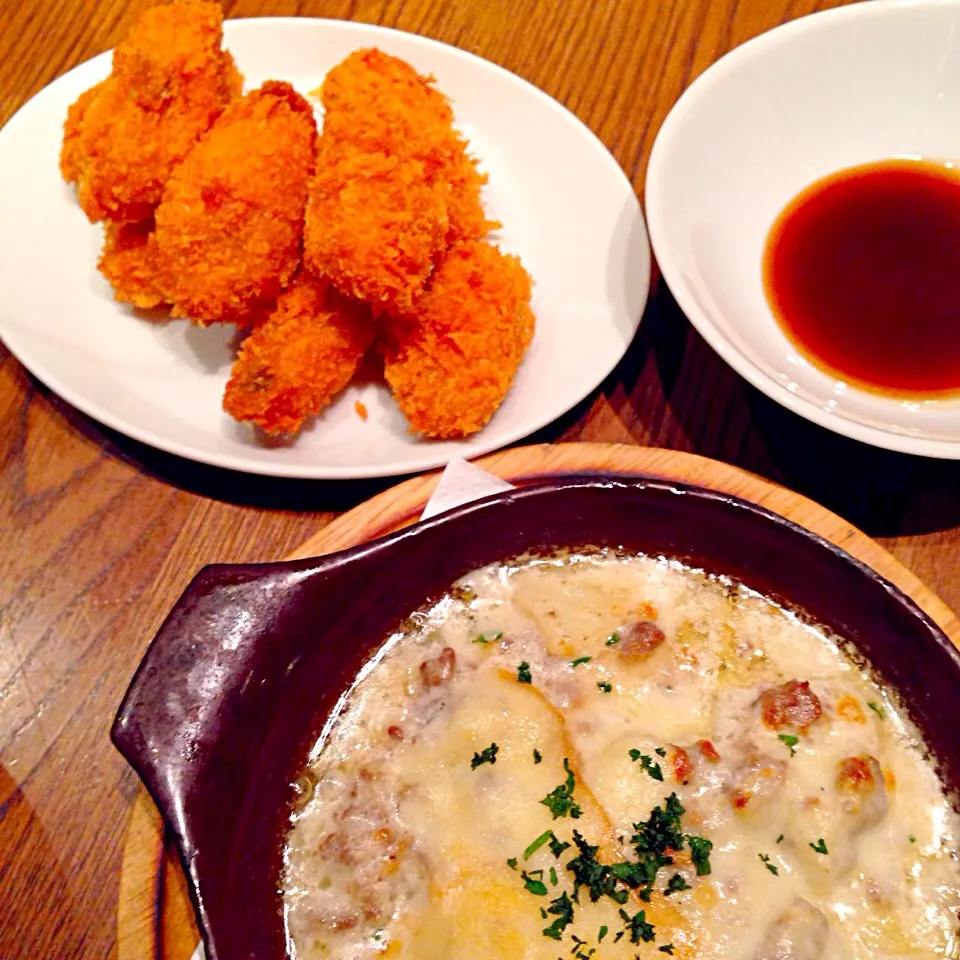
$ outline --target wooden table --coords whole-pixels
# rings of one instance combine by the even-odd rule
[[[122,840],[138,780],[107,741],[108,727],[136,664],[165,613],[198,567],[208,562],[279,559],[338,514],[394,482],[316,483],[240,476],[161,454],[106,430],[68,406],[35,380],[0,345],[0,957],[38,960],[114,956],[118,875]],[[749,387],[705,345],[660,283],[629,354],[597,393],[534,440],[604,440],[693,451],[747,468],[816,499],[874,536],[956,609],[960,607],[960,495],[960,466],[886,453],[841,439],[786,412]],[[226,16],[293,15],[350,18],[422,33],[478,53],[522,75],[564,103],[600,136],[641,192],[653,138],[672,103],[693,79],[728,49],[781,22],[835,3],[815,0],[454,0],[225,0]],[[0,123],[55,76],[115,44],[148,0],[12,0],[0,6]]]

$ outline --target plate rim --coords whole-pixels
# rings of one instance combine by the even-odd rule
[[[611,175],[620,179],[628,206],[632,202],[633,222],[638,229],[645,256],[634,265],[638,285],[644,292],[632,334],[622,350],[564,400],[564,406],[488,440],[481,439],[485,429],[462,441],[419,440],[406,458],[388,464],[343,466],[319,463],[301,464],[268,459],[256,460],[234,453],[223,454],[158,434],[105,409],[46,371],[42,362],[34,365],[32,351],[6,326],[0,313],[0,340],[26,371],[68,404],[107,429],[157,450],[197,463],[247,474],[292,479],[323,480],[356,480],[409,475],[441,467],[456,457],[476,458],[528,438],[563,416],[595,391],[620,363],[636,337],[649,301],[652,261],[650,237],[639,193],[613,154],[596,133],[571,110],[527,79],[495,62],[457,46],[427,36],[377,24],[322,17],[259,16],[224,20],[225,42],[230,43],[229,31],[253,31],[268,24],[272,27],[303,28],[306,24],[320,29],[369,35],[373,46],[377,37],[389,36],[469,63],[472,69],[491,71],[532,94],[539,105],[572,126]],[[15,125],[19,117],[54,85],[81,71],[93,72],[113,55],[112,47],[72,67],[51,81],[24,102],[0,130],[0,139]],[[430,452],[433,445],[439,443],[455,445],[444,452]]]
[[[671,252],[671,245],[665,236],[668,217],[663,208],[663,176],[668,164],[667,154],[677,130],[691,110],[716,81],[725,77],[756,51],[772,46],[795,34],[817,29],[827,21],[872,17],[883,11],[900,8],[960,8],[960,0],[872,0],[814,12],[783,23],[745,41],[712,63],[688,86],[674,103],[656,135],[651,152],[644,184],[644,206],[649,240],[664,280],[683,313],[712,349],[741,377],[766,396],[792,412],[832,432],[856,441],[895,452],[946,460],[960,459],[960,440],[910,435],[867,424],[824,410],[812,401],[791,392],[755,364],[732,343],[699,306],[683,279],[683,272]]]

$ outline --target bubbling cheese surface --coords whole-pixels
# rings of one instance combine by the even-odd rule
[[[300,960],[391,958],[402,960],[627,960],[664,954],[687,960],[825,960],[957,956],[960,867],[957,860],[958,823],[916,730],[900,708],[843,650],[843,642],[736,584],[661,558],[595,553],[490,566],[467,576],[431,608],[415,614],[369,663],[328,724],[299,782],[300,797],[286,842],[283,890],[289,939]]]

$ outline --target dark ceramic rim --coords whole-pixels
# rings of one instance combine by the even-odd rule
[[[304,629],[303,622],[288,619],[289,610],[300,605],[300,586],[311,578],[348,583],[373,560],[384,560],[436,539],[436,533],[469,526],[489,514],[494,524],[537,509],[540,501],[598,495],[639,502],[652,498],[677,506],[670,498],[684,497],[708,513],[738,515],[746,527],[756,524],[769,527],[769,538],[831,558],[864,583],[865,592],[881,590],[894,616],[900,616],[924,649],[914,667],[936,660],[945,684],[960,694],[960,653],[937,624],[894,584],[838,546],[777,513],[746,500],[698,486],[646,477],[611,476],[598,472],[539,482],[482,498],[380,538],[324,557],[265,564],[208,566],[199,572],[175,605],[142,659],[111,728],[111,740],[139,775],[173,832],[210,960],[278,960],[288,952],[274,934],[252,945],[226,923],[231,907],[217,892],[224,884],[215,869],[242,857],[225,837],[217,864],[204,863],[205,840],[217,834],[209,824],[225,814],[209,796],[211,783],[230,780],[248,760],[224,747],[233,726],[244,729],[235,702],[276,654],[255,649]],[[451,575],[441,588],[425,593],[414,588],[404,601],[403,568],[394,572],[398,585],[389,598],[407,615],[477,564]],[[960,785],[960,745],[947,740],[934,749],[947,785],[954,790]],[[382,632],[348,655],[356,667],[334,684],[336,695],[348,687],[360,665],[388,634]],[[274,857],[270,866],[243,865],[264,891],[264,872],[275,888],[280,862]],[[881,675],[905,669],[911,651],[875,668]],[[676,552],[672,555],[722,573],[723,562]],[[763,593],[794,606],[804,607],[776,588],[760,589]],[[588,531],[574,543],[569,536],[551,546],[581,546],[592,542]],[[224,651],[243,652],[248,644],[249,657],[239,668]],[[263,743],[276,746],[283,730],[263,733]],[[301,663],[302,651],[285,666],[287,675]],[[932,715],[918,726],[930,738]],[[302,737],[297,749],[302,762],[309,745]],[[282,803],[274,814],[278,822],[286,816]],[[314,717],[313,731],[328,709]],[[508,560],[520,550],[494,558]]]

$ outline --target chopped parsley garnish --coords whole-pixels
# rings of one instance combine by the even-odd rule
[[[589,960],[596,952],[596,948],[591,948],[585,952],[583,948],[587,945],[587,941],[583,940],[574,934],[571,934],[571,938],[574,942],[574,947],[572,953],[574,960]]]
[[[663,783],[663,774],[660,765],[652,760],[648,755],[641,754],[639,750],[632,748],[629,752],[630,759],[635,762],[639,760],[642,768],[654,779]]]
[[[553,819],[568,816],[574,819],[579,818],[582,812],[581,807],[573,799],[573,792],[576,782],[575,776],[570,767],[568,759],[564,758],[563,765],[567,775],[566,781],[557,787],[540,802],[550,809]]]
[[[827,855],[828,853],[827,847],[823,838],[819,838],[818,842],[817,844],[809,843],[809,846],[816,852],[823,855]]]
[[[909,835],[908,839],[910,843],[915,843],[917,838],[913,835]]]
[[[674,948],[672,942],[658,947],[659,951],[673,956]]]
[[[666,755],[666,750],[661,747],[656,747],[654,752],[663,759]]]
[[[680,851],[683,844],[680,819],[685,810],[674,792],[667,798],[663,807],[657,806],[652,810],[649,818],[646,822],[633,824],[635,834],[631,837],[630,842],[640,856],[647,854],[663,854],[668,850]]]
[[[510,868],[516,870],[518,863],[517,857],[507,859],[506,863]]]
[[[492,744],[479,753],[474,753],[471,763],[471,769],[475,769],[484,763],[495,764],[496,758],[498,751],[498,745],[495,743]]]
[[[785,836],[781,833],[778,837],[776,841],[778,844],[782,842]]]
[[[573,830],[572,839],[576,855],[563,866],[573,879],[573,888],[551,901],[548,909],[541,908],[541,916],[556,918],[541,931],[547,938],[562,941],[566,929],[574,920],[574,905],[582,902],[581,893],[586,889],[592,903],[606,897],[616,903],[625,928],[612,935],[616,944],[628,933],[632,944],[655,940],[655,926],[648,922],[643,908],[632,916],[624,909],[632,889],[640,899],[649,902],[656,887],[660,869],[675,864],[673,855],[688,846],[698,875],[710,874],[709,856],[713,845],[710,840],[683,834],[681,818],[685,811],[675,792],[651,811],[648,821],[633,824],[634,833],[629,841],[638,859],[607,864],[598,857],[599,845],[592,845],[577,829]],[[578,817],[582,813],[572,797],[577,781],[567,759],[563,759],[567,779],[542,801],[554,814],[554,819],[560,816]],[[561,871],[559,866],[520,873],[526,890],[543,897],[549,891],[545,879],[557,887]],[[558,839],[549,829],[531,843],[523,853],[525,860],[546,844],[557,859],[571,844]],[[691,885],[681,873],[675,871],[662,889],[665,896],[691,889]],[[590,960],[597,951],[584,940],[572,935],[574,960]],[[601,926],[598,935],[598,943],[610,933],[609,927]]]
[[[617,890],[617,878],[609,865],[602,864],[596,857],[599,847],[590,845],[578,831],[574,830],[573,839],[579,855],[565,865],[574,876],[574,899],[579,901],[579,892],[582,887],[586,887],[589,893],[591,902],[595,902],[605,895],[609,896],[620,904],[625,903],[628,897],[627,890]]]
[[[521,871],[521,878],[524,882],[525,889],[538,896],[545,896],[548,892],[548,888],[541,878],[544,871],[534,871],[532,876],[525,871]]]
[[[549,830],[543,833],[526,848],[523,853],[523,858],[525,861],[550,840],[553,836],[553,832]]]
[[[681,874],[677,873],[670,879],[664,892],[668,896],[673,893],[691,889],[691,885],[685,881]]]
[[[517,679],[519,683],[532,683],[532,677],[530,669],[530,665],[528,661],[523,661],[518,665],[517,672]]]
[[[868,708],[869,708],[877,714],[880,719],[885,719],[885,713],[883,709],[876,702],[872,701],[868,701],[867,704]]]
[[[686,839],[691,853],[691,857],[696,868],[698,876],[710,875],[711,871],[711,867],[709,858],[713,845],[712,841],[701,837],[693,836],[687,836]]]
[[[562,935],[567,925],[573,921],[573,904],[565,890],[561,896],[551,901],[547,910],[548,914],[556,916],[555,920],[547,927],[543,929],[543,935],[558,941],[562,940]]]
[[[597,687],[601,692],[608,693],[612,692],[612,684],[607,681],[597,681]]]
[[[666,800],[663,807],[657,806],[651,811],[649,819],[645,822],[632,824],[635,832],[629,840],[637,855],[637,862],[615,865],[614,872],[624,884],[632,889],[640,888],[639,897],[645,901],[649,901],[660,867],[673,865],[674,861],[667,851],[681,851],[684,842],[680,818],[685,810],[674,792]]]
[[[779,871],[777,866],[771,862],[769,855],[763,854],[758,854],[759,858],[764,865],[773,875],[778,876]]]
[[[571,661],[570,664],[571,668],[575,668],[576,666],[590,662],[592,656],[581,656]]]
[[[538,764],[542,762],[542,755],[538,749],[534,748],[533,753],[533,759],[535,764]]]
[[[655,934],[653,925],[647,922],[645,916],[645,910],[641,910],[632,917],[621,908],[619,914],[624,921],[630,936],[631,943],[637,944],[641,942],[652,942],[655,938]]]
[[[501,639],[504,636],[502,631],[488,637],[481,633],[471,642],[485,644]]]
[[[552,834],[549,844],[551,852],[555,858],[559,858],[564,851],[570,847],[570,842],[561,841]]]
[[[620,642],[620,637],[619,633],[615,631],[610,636],[605,643],[606,646],[612,646]]]
[[[800,740],[797,736],[790,734],[779,734],[777,738],[789,748],[791,757],[795,755],[796,751],[795,747]]]
[[[614,876],[631,889],[643,888],[640,893],[641,899],[648,901],[656,877],[656,873],[659,865],[655,859],[644,858],[636,862],[623,862],[615,864],[611,868]]]

